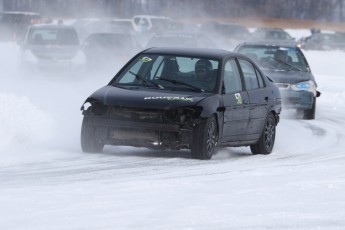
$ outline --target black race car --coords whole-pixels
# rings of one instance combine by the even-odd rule
[[[235,49],[235,51],[246,55],[256,62],[268,77],[272,78],[279,87],[281,92],[282,97],[283,107],[287,109],[295,109],[298,116],[308,120],[315,119],[316,103],[316,98],[322,94],[317,89],[317,84],[315,78],[310,69],[308,62],[300,48],[293,42],[246,42],[238,45]]]
[[[228,51],[215,49],[185,48],[163,48],[146,49],[135,56],[123,67],[107,85],[99,89],[86,99],[81,109],[84,116],[81,129],[81,147],[84,152],[102,152],[104,145],[121,145],[165,149],[191,149],[192,157],[198,159],[210,159],[218,147],[239,146],[250,146],[253,154],[268,154],[272,151],[275,140],[276,128],[281,110],[281,99],[278,87],[267,78],[253,61],[244,55]]]

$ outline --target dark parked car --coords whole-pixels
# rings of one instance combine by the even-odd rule
[[[223,22],[214,22],[210,21],[212,22],[206,22],[201,24],[199,27],[200,32],[212,33],[216,33],[218,35],[225,36],[229,39],[243,40],[246,37],[250,35],[250,34],[249,30],[245,27],[241,25],[235,23]]]
[[[247,39],[251,36],[251,34],[247,28],[239,24],[227,22],[217,22],[209,21],[211,22],[206,22],[201,24],[199,27],[199,32],[203,34],[213,35],[212,36],[212,37],[216,37],[220,44],[222,44],[222,47],[226,47],[226,49],[232,49],[239,43]]]
[[[281,109],[281,100],[278,87],[265,77],[257,65],[244,55],[223,50],[212,49],[174,48],[152,48],[143,51],[134,56],[115,76],[107,85],[99,89],[86,99],[81,109],[84,116],[81,131],[81,147],[84,152],[102,152],[104,145],[122,145],[166,149],[191,149],[192,157],[198,159],[210,159],[219,146],[250,146],[253,154],[271,154],[275,141],[276,127]]]
[[[83,53],[85,54],[87,65],[90,68],[114,68],[115,63],[124,63],[128,61],[128,59],[138,52],[139,48],[139,44],[137,43],[136,38],[133,34],[129,33],[107,33],[104,32],[100,33],[94,33],[89,36],[83,43],[82,48]]]
[[[279,28],[258,28],[252,33],[248,40],[251,41],[260,41],[258,42],[267,41],[286,41],[290,42],[296,40],[290,34],[283,29]]]
[[[22,39],[28,26],[31,25],[36,24],[41,22],[41,16],[39,13],[33,12],[10,11],[9,11],[5,11],[5,12],[0,13],[0,41],[17,41],[18,39]]]
[[[317,32],[319,33],[315,33],[308,37],[300,38],[299,43],[301,48],[307,50],[340,50],[345,51],[345,37],[338,33]]]
[[[289,44],[285,42],[283,43],[241,43],[236,47],[235,51],[246,55],[256,62],[267,76],[273,79],[280,89],[283,101],[283,108],[289,108],[296,109],[298,113],[301,113],[304,119],[315,119],[316,99],[321,94],[317,90],[317,83],[311,71],[308,63],[302,51],[293,43]]]
[[[219,45],[210,37],[208,35],[196,32],[176,31],[171,31],[169,32],[164,32],[156,34],[149,40],[145,47],[145,48],[156,47],[175,47],[196,48],[208,48],[210,47],[217,48]]]
[[[73,26],[68,25],[48,24],[41,24],[39,25],[33,25],[29,27],[23,41],[20,42],[21,48],[21,62],[25,68],[39,70],[72,70],[76,68],[80,68],[85,64],[85,60],[83,56],[80,52],[80,45],[77,33]]]

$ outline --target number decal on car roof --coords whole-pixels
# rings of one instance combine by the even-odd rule
[[[143,57],[140,59],[139,60],[143,62],[147,62],[152,61],[152,59],[148,57]]]

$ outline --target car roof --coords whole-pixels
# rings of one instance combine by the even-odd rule
[[[172,31],[168,31],[156,33],[156,34],[152,36],[152,38],[159,37],[159,38],[164,37],[190,37],[188,38],[198,37],[203,35],[204,37],[204,34],[200,32],[193,32],[185,31],[176,30]]]
[[[154,19],[170,19],[170,17],[157,15],[134,15],[133,18],[136,17],[146,17]]]
[[[152,47],[154,48],[149,48],[143,51],[142,52],[142,53],[151,54],[163,54],[172,55],[191,56],[195,56],[211,58],[215,59],[219,59],[223,58],[227,56],[234,56],[232,57],[239,56],[243,56],[241,54],[226,50],[219,49],[199,48],[186,48],[166,47]]]
[[[278,41],[262,41],[244,42],[241,43],[237,46],[262,46],[273,47],[271,46],[279,47],[294,48],[298,48],[295,41],[287,42],[289,41],[281,41],[277,40]]]
[[[52,28],[75,28],[75,27],[71,25],[61,24],[63,25],[59,24],[36,24],[29,26],[32,28],[49,28],[47,29]]]
[[[285,30],[281,28],[277,28],[265,27],[260,27],[255,30],[257,31],[282,31],[287,32]]]

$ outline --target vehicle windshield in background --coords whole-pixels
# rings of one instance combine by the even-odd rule
[[[270,69],[282,70],[287,71],[296,71],[309,72],[310,70],[308,65],[305,60],[304,56],[300,50],[296,48],[277,47],[271,46],[270,47],[266,46],[246,46],[241,48],[237,51],[244,54],[251,58],[259,65],[263,68]]]
[[[171,32],[159,33],[153,36],[145,46],[146,48],[155,47],[175,47],[198,48],[202,48],[217,47],[218,45],[215,41],[208,36],[200,33],[194,32],[195,33],[189,32],[179,32],[175,31],[177,32]]]
[[[77,34],[74,29],[70,28],[61,28],[55,27],[57,28],[38,28],[30,30],[30,32],[28,36],[28,43],[31,45],[78,45],[79,43],[78,37]]]

